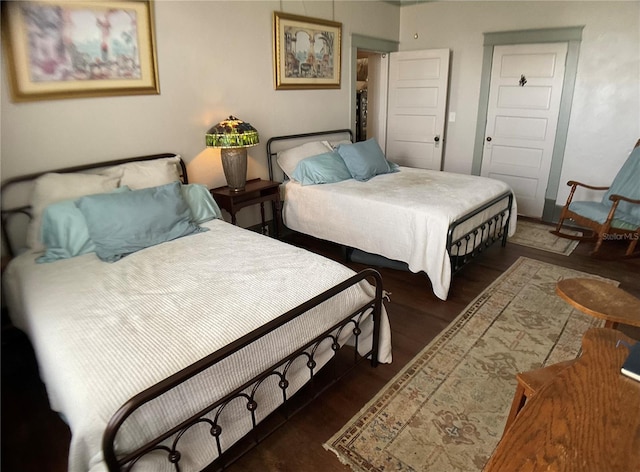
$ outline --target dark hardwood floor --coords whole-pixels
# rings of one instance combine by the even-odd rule
[[[504,248],[495,246],[454,277],[448,301],[441,301],[432,294],[428,281],[424,275],[390,269],[380,268],[386,290],[391,293],[390,300],[386,305],[392,328],[394,363],[373,368],[366,362],[359,363],[349,376],[336,383],[258,446],[230,467],[230,471],[276,471],[305,472],[348,471],[333,454],[324,450],[322,444],[339,429],[356,413],[415,355],[455,318],[457,314],[497,277],[521,256],[532,258],[618,280],[622,288],[640,298],[640,258],[608,260],[594,258],[588,255],[593,244],[581,243],[572,255],[567,257],[511,244]],[[39,379],[33,354],[25,337],[15,330],[4,328],[2,334],[2,423],[1,464],[3,472],[65,472],[70,433],[63,421],[49,409],[45,389]],[[287,241],[342,261],[342,252],[337,246],[299,235],[288,235]],[[624,246],[613,241],[607,243],[604,253],[610,256],[623,253]],[[620,330],[639,340],[639,330],[621,325]],[[363,268],[363,264],[349,263],[355,271]]]

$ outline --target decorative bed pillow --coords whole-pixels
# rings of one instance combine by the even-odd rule
[[[131,189],[135,190],[159,186],[176,181],[180,181],[180,169],[179,164],[180,156],[146,161],[131,162],[108,168],[101,172],[102,175],[120,177],[120,185],[127,186]]]
[[[373,137],[367,140],[351,144],[341,144],[337,147],[337,151],[343,159],[353,178],[360,181],[366,181],[377,175],[393,172],[398,168],[394,169],[386,159],[376,140]]]
[[[45,253],[35,261],[38,263],[45,263],[95,252],[95,246],[89,235],[89,231],[84,216],[75,203],[75,199],[71,199],[52,204],[45,209],[42,219],[42,241],[45,247]],[[125,186],[115,189],[112,193],[119,193],[131,190]]]
[[[277,154],[277,162],[281,169],[283,170],[287,177],[291,178],[296,167],[301,160],[313,156],[325,153],[332,150],[331,147],[326,144],[322,141],[313,141],[282,151]]]
[[[174,182],[166,185],[116,194],[107,194],[88,196],[78,199],[76,204],[86,219],[90,237],[96,246],[96,254],[102,261],[113,262],[139,250],[168,241],[207,230],[193,223],[191,210],[182,195],[180,182]]]
[[[216,218],[222,218],[221,210],[214,200],[206,186],[199,184],[190,184],[181,186],[182,195],[189,206],[192,213],[192,221],[198,225]]]
[[[89,231],[85,218],[73,199],[54,203],[45,209],[42,220],[42,238],[45,248],[45,254],[37,259],[37,263],[45,263],[74,257],[96,251],[96,247],[89,235]],[[207,188],[200,184],[181,185],[181,194],[191,209],[192,221],[197,225],[216,218],[221,218],[221,212]],[[115,189],[112,193],[118,193],[131,190],[126,186]]]
[[[83,196],[108,192],[118,187],[120,178],[116,175],[108,176],[85,173],[69,173],[65,174],[47,173],[37,178],[34,182],[34,186],[30,201],[32,216],[27,232],[27,246],[34,250],[39,251],[44,249],[41,238],[41,220],[45,208],[54,203],[69,199],[76,199]]]
[[[342,158],[336,151],[326,153],[306,158],[299,162],[293,173],[292,178],[304,185],[333,183],[351,179],[351,175]]]

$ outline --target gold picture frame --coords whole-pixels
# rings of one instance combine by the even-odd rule
[[[13,100],[17,102],[25,101],[87,97],[146,94],[159,94],[159,86],[154,33],[153,4],[151,0],[107,1],[76,1],[48,0],[34,2],[12,1],[2,2],[2,30],[6,61]]]
[[[341,40],[342,24],[338,22],[287,14],[280,12],[274,12],[274,21],[273,25],[274,39],[273,43],[274,71],[275,90],[316,89],[339,89],[341,85]]]

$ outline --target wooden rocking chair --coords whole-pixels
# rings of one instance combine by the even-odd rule
[[[591,254],[596,255],[603,241],[609,239],[624,239],[630,241],[625,256],[635,256],[634,252],[640,237],[640,138],[627,160],[614,179],[610,187],[598,187],[571,180],[566,184],[572,187],[565,205],[562,210],[557,227],[551,233],[561,237],[577,240],[596,240],[595,247]],[[593,190],[607,191],[600,202],[572,201],[575,191],[578,186]],[[590,229],[593,234],[581,237],[560,232],[566,219],[571,219],[579,226]]]

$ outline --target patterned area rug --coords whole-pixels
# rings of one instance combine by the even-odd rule
[[[573,277],[598,277],[527,258],[522,257],[478,297],[436,338],[398,374],[341,430],[323,445],[355,471],[473,471],[482,469],[501,437],[516,386],[515,373],[577,357],[580,348],[582,335],[588,328],[602,326],[601,321],[574,310],[554,293],[557,280]]]
[[[518,220],[515,234],[509,238],[509,242],[520,245],[569,256],[578,244],[579,241],[558,237],[548,231],[555,228],[552,226],[525,220]],[[562,229],[564,233],[576,235],[582,235],[582,232]]]

